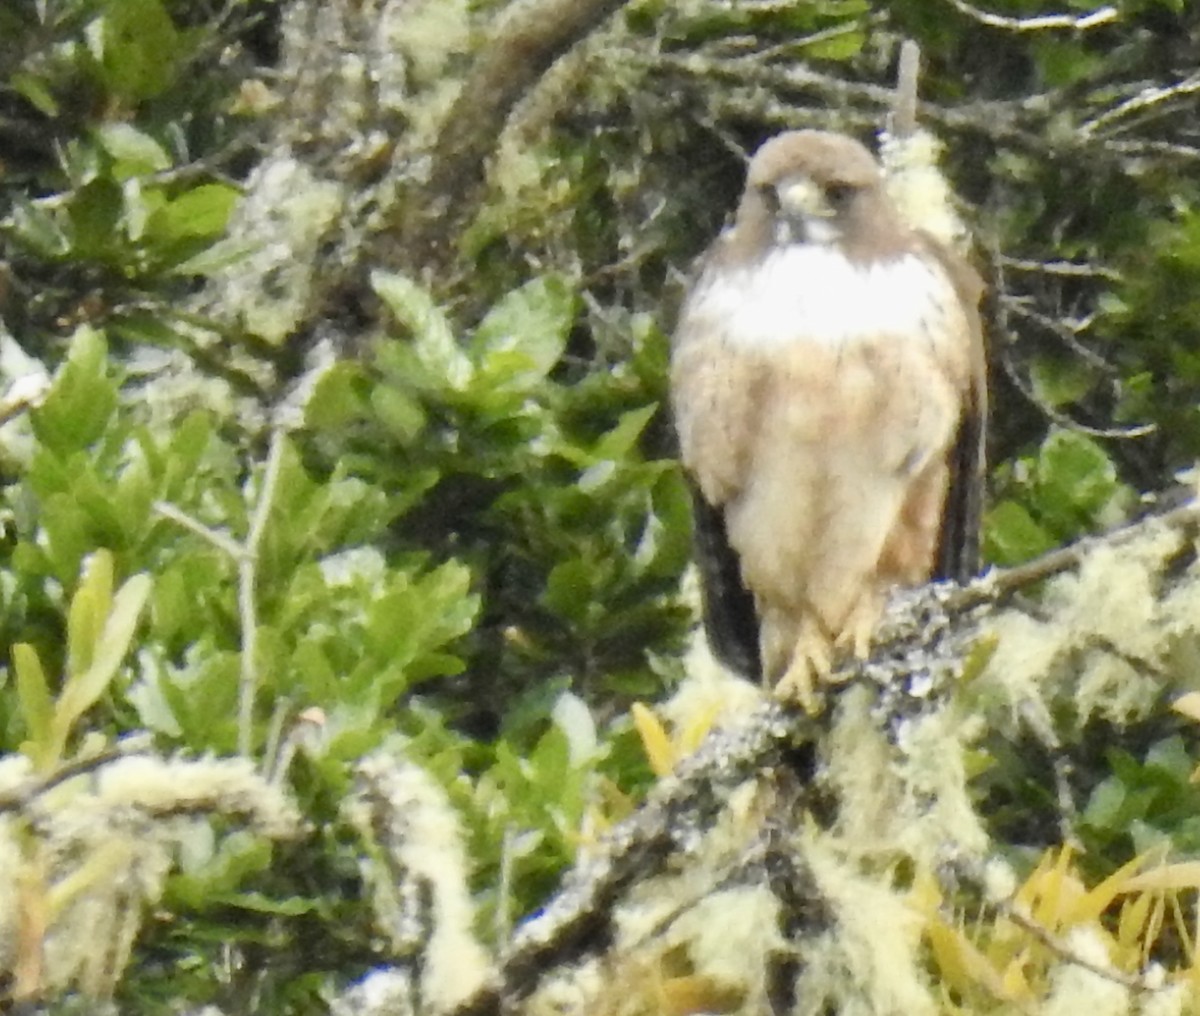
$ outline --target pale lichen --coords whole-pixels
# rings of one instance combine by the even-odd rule
[[[40,989],[58,992],[74,986],[89,998],[104,999],[112,993],[128,964],[147,908],[160,900],[165,882],[194,826],[217,814],[231,818],[270,838],[295,837],[302,829],[295,803],[261,777],[245,759],[166,759],[146,754],[98,760],[94,768],[51,785],[43,783],[23,756],[0,758],[0,792],[11,805],[0,821],[0,955],[3,971],[11,972],[37,950]],[[46,926],[40,940],[28,937],[30,914],[41,914]]]
[[[964,253],[970,248],[970,234],[956,208],[956,199],[945,177],[938,168],[942,145],[931,133],[919,128],[903,136],[883,131],[880,136],[880,158],[884,167],[886,189],[905,219],[950,248]]]
[[[223,245],[245,249],[247,253],[215,277],[213,311],[220,317],[233,319],[250,332],[272,345],[281,344],[307,315],[313,299],[318,248],[335,223],[345,204],[345,187],[334,180],[319,178],[309,166],[284,150],[262,161],[251,174]]]
[[[921,950],[922,918],[891,884],[887,872],[865,873],[855,860],[856,846],[809,830],[800,833],[798,846],[831,913],[830,931],[804,943],[802,951],[804,969],[796,987],[796,997],[802,1001],[800,1012],[854,1014],[869,1016],[932,1016],[939,1011],[930,989]]]
[[[491,960],[473,932],[474,911],[468,890],[468,863],[458,816],[442,788],[425,771],[405,758],[400,745],[374,752],[359,762],[355,792],[344,803],[345,814],[372,848],[364,857],[363,870],[380,927],[389,937],[396,956],[415,960],[421,998],[432,1013],[447,1012],[470,997],[485,983],[491,971]]]
[[[1066,943],[1071,955],[1087,962],[1088,966],[1071,962],[1058,963],[1051,976],[1050,992],[1040,1009],[1040,1016],[1078,1016],[1081,1012],[1092,1016],[1127,1016],[1133,1009],[1130,989],[1115,979],[1100,972],[1111,963],[1104,943],[1092,928],[1084,927],[1072,931]]]

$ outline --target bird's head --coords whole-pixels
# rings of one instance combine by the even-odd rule
[[[750,162],[739,220],[763,234],[762,241],[776,245],[809,244],[848,246],[868,228],[874,229],[892,218],[879,164],[864,146],[847,136],[821,131],[804,130],[777,135],[759,148]]]

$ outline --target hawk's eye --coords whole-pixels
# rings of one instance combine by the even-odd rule
[[[839,183],[831,183],[825,189],[825,197],[833,208],[840,211],[849,204],[854,195],[854,188],[850,185]]]
[[[780,197],[774,185],[763,185],[759,187],[759,192],[766,207],[771,214],[777,214],[780,208]]]

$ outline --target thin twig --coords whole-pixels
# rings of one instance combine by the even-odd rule
[[[238,565],[238,602],[242,636],[238,718],[238,751],[245,757],[249,757],[252,745],[253,715],[258,682],[256,653],[258,632],[256,594],[258,554],[272,506],[278,479],[284,446],[285,431],[277,426],[272,431],[266,463],[249,530]]]
[[[1120,272],[1108,267],[1085,262],[1055,261],[1042,261],[1017,258],[1001,254],[998,258],[999,263],[1016,271],[1047,274],[1056,276],[1090,278],[1096,277],[1115,282],[1124,281]]]
[[[156,501],[152,506],[155,513],[172,521],[208,542],[239,563],[244,553],[243,546],[228,536],[206,525],[168,502]]]
[[[1171,528],[1194,527],[1200,520],[1200,503],[1193,499],[1184,505],[1102,536],[1084,538],[1069,546],[1057,549],[1023,564],[1004,569],[994,569],[979,579],[960,589],[955,589],[945,603],[950,613],[961,613],[987,603],[998,602],[1018,591],[1078,566],[1086,556],[1101,546],[1118,547],[1144,536],[1153,525]]]
[[[15,380],[0,399],[0,426],[25,412],[41,405],[50,387],[50,380],[45,374],[31,373]]]
[[[1181,96],[1190,96],[1200,91],[1200,72],[1170,86],[1145,88],[1135,96],[1084,123],[1078,130],[1080,137],[1086,140],[1093,138],[1102,130],[1123,118],[1158,105]]]
[[[65,782],[78,776],[94,771],[111,762],[147,751],[150,746],[150,736],[131,736],[96,754],[85,758],[79,758],[61,765],[51,773],[38,780],[19,785],[0,794],[0,813],[22,810],[35,800]]]
[[[279,476],[286,433],[284,427],[276,426],[272,431],[261,483],[245,540],[241,543],[209,527],[167,502],[155,502],[154,510],[218,548],[236,562],[238,570],[238,606],[241,631],[241,649],[238,718],[238,753],[249,758],[252,744],[253,714],[258,682],[256,653],[258,629],[256,598],[258,554],[270,515]]]
[[[1119,16],[1118,8],[1111,6],[1102,7],[1084,15],[1056,14],[1022,18],[1008,17],[979,9],[961,0],[947,0],[955,9],[980,23],[990,27],[1019,32],[1064,29],[1080,31],[1091,29],[1117,20]]]
[[[893,136],[899,138],[907,137],[916,129],[917,105],[920,64],[920,49],[918,44],[909,38],[902,43],[898,64],[896,92],[891,120],[890,129]]]
[[[1020,394],[1047,417],[1052,422],[1068,430],[1103,439],[1119,439],[1124,440],[1141,438],[1157,432],[1157,424],[1143,424],[1124,427],[1097,427],[1080,422],[1050,405],[1038,396],[1026,378],[1020,373],[1012,362],[1010,357],[1005,351],[997,358],[1006,375]],[[1004,329],[1011,338],[1012,331]]]
[[[1121,985],[1131,990],[1140,992],[1150,990],[1141,978],[1095,962],[1081,955],[1062,940],[1029,916],[1023,914],[1010,903],[1003,903],[999,906],[1003,914],[1012,922],[1035,937],[1064,961]]]
[[[1051,316],[1032,309],[1024,300],[1004,294],[999,298],[1007,311],[1022,319],[1038,326],[1058,339],[1072,352],[1085,362],[1110,375],[1117,373],[1116,368],[1105,359],[1078,339],[1078,332],[1085,330],[1085,327],[1074,328],[1062,319]]]

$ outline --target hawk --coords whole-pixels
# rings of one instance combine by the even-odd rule
[[[684,301],[671,351],[671,399],[683,465],[693,488],[697,552],[703,583],[705,623],[715,655],[744,674],[757,674],[780,695],[813,708],[813,693],[843,649],[865,658],[889,589],[942,577],[965,579],[976,569],[986,410],[986,367],[978,308],[983,282],[963,259],[906,221],[888,195],[881,166],[864,146],[844,135],[803,129],[768,140],[752,157],[735,219],[705,254],[699,276]]]

